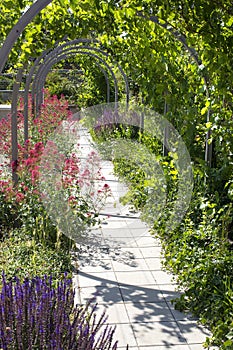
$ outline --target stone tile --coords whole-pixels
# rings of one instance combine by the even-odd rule
[[[131,225],[129,222],[129,229],[131,233],[135,240],[136,242],[139,238],[144,237],[146,237],[148,235],[148,231],[143,228],[137,228],[139,229],[133,228],[132,230]]]
[[[165,346],[172,345],[183,345],[181,344],[187,345],[185,338],[181,336],[180,330],[176,322],[162,322],[136,323],[132,324],[134,332],[139,348],[142,346],[156,346],[161,345]]]
[[[162,270],[161,258],[159,257],[155,257],[157,258],[147,258],[145,259],[146,263],[147,264],[149,269],[152,270]]]
[[[149,271],[148,267],[144,259],[132,259],[126,263],[119,261],[112,260],[113,270],[116,271],[140,271],[142,270],[147,271],[145,270]]]
[[[129,320],[124,303],[115,303],[113,304],[104,304],[106,305],[99,304],[97,307],[96,313],[97,317],[102,315],[102,314],[105,309],[107,318],[106,324],[116,324],[129,323]]]
[[[122,208],[118,206],[114,206],[114,202],[113,204],[108,204],[101,212],[101,217],[106,221],[111,218],[118,218],[120,220],[125,220],[126,218],[126,217],[123,212]]]
[[[115,273],[118,281],[120,283],[130,284],[135,286],[135,287],[148,284],[155,285],[155,282],[152,275],[150,271],[132,271],[130,272],[126,271],[120,272],[116,271]]]
[[[78,263],[81,267],[82,264],[83,266],[88,265],[93,265],[97,266],[98,265],[102,265],[102,259],[103,260],[109,260],[110,258],[109,253],[106,249],[106,242],[102,239],[101,242],[99,242],[98,246],[94,245],[82,246],[82,250],[78,255],[77,260],[78,258]]]
[[[163,296],[161,292],[156,285],[152,285],[135,286],[123,284],[120,284],[120,289],[124,302],[131,302],[135,303],[140,302],[164,302],[164,300]]]
[[[180,320],[182,321],[177,321],[178,326],[180,327],[181,331],[187,342],[187,343],[192,344],[202,344],[206,339],[206,337],[210,336],[210,332],[202,326],[198,325],[196,321],[188,320]]]
[[[109,284],[112,284],[112,282],[116,282],[116,278],[114,273],[111,271],[95,273],[89,273],[81,272],[81,270],[78,274],[78,282],[80,287],[90,287],[101,286],[105,286]]]
[[[148,258],[153,258],[160,257],[161,255],[161,248],[156,246],[152,247],[141,247],[140,250],[142,254],[145,259]]]
[[[102,222],[102,226],[104,224],[109,229],[116,229],[120,230],[124,229],[128,229],[128,225],[126,220],[121,220],[111,217],[112,218],[108,218],[103,224]],[[105,234],[104,231],[103,234]]]
[[[190,313],[187,313],[181,312],[175,309],[175,306],[170,302],[172,301],[167,301],[168,306],[170,309],[172,314],[176,321],[189,320],[193,321],[197,321],[197,318],[193,317]]]
[[[147,232],[148,232],[149,229],[147,225],[143,222],[142,222],[140,218],[132,220],[130,226],[130,230],[141,230],[141,234]]]
[[[148,236],[144,235],[135,239],[136,243],[139,248],[146,247],[150,247],[159,246],[159,244],[157,240],[151,236],[150,236],[148,232]]]
[[[128,238],[118,237],[113,237],[111,238],[106,238],[106,242],[113,251],[114,248],[114,253],[116,253],[116,252],[115,248],[119,250],[119,249],[123,248],[127,248],[129,250],[132,248],[137,248],[137,247],[133,238],[129,237]]]
[[[134,333],[132,327],[129,323],[120,323],[116,325],[116,329],[114,335],[114,340],[118,340],[118,348],[126,350],[127,343],[129,346],[129,350],[138,350],[138,349]]]
[[[90,253],[83,254],[80,256],[79,257],[77,262],[78,266],[90,266],[88,265],[96,266],[101,265],[106,266],[105,261],[109,261],[110,258],[109,251],[105,249],[105,245],[101,246],[99,246],[98,249],[94,249],[93,247],[92,253],[90,248]]]
[[[169,308],[166,303],[167,302],[161,301],[159,302],[147,302],[149,303],[141,302],[137,302],[125,303],[125,306],[129,316],[131,323],[148,323],[153,322],[151,323],[158,322],[158,321],[163,322],[174,321],[173,315],[172,314]]]
[[[108,259],[104,260],[96,260],[90,261],[90,264],[86,264],[84,265],[80,264],[79,269],[79,271],[86,272],[86,273],[103,272],[112,271],[113,269],[111,262],[111,260],[110,259],[106,260]]]
[[[136,248],[132,247],[133,248],[125,247],[121,247],[120,249],[119,247],[119,252],[123,255],[124,255],[131,259],[142,259],[144,258],[140,249],[135,247]]]
[[[171,301],[177,298],[181,295],[181,292],[179,291],[177,291],[177,284],[173,283],[175,284],[162,284],[158,285],[159,290],[160,289],[163,296],[167,302]]]
[[[85,303],[89,300],[92,299],[94,303],[103,304],[107,304],[109,305],[114,303],[118,303],[122,302],[122,296],[119,288],[117,284],[107,284],[106,286],[88,287],[84,287],[79,289],[80,300],[81,303]]]
[[[164,271],[158,270],[154,270],[156,271],[151,271],[155,279],[157,284],[161,285],[166,284],[164,285],[168,284],[172,284],[174,282],[173,277],[174,276]]]
[[[204,348],[202,344],[189,344],[189,349],[192,350],[207,350],[206,348]],[[208,349],[209,350],[218,350],[219,348],[220,347],[213,346],[212,347],[208,347]]]
[[[130,231],[135,239],[137,239],[141,237],[147,237],[149,233],[148,230],[148,228],[143,227],[139,228],[141,227],[136,228],[138,227],[132,227],[133,222],[130,224],[129,222],[129,227]]]
[[[135,238],[130,238],[132,239],[125,239],[124,246],[123,244],[121,245],[130,249],[131,248],[138,248],[138,246],[135,240]]]
[[[99,246],[103,245],[104,241],[102,234],[103,233],[99,233],[97,234],[90,232],[92,233],[87,233],[85,237],[82,237],[78,238],[76,245],[76,255],[79,256],[83,255],[88,254],[92,255],[94,250],[98,249],[100,247]]]
[[[127,238],[131,238],[133,241],[133,236],[131,232],[127,227],[125,228],[118,229],[114,228],[111,229],[107,227],[104,227],[103,230],[103,237],[107,239],[110,238],[123,238],[123,239]]]

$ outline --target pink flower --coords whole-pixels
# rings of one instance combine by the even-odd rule
[[[24,194],[23,194],[19,192],[16,194],[16,202],[18,202],[19,203],[20,201],[21,203],[24,198],[25,197]]]
[[[24,184],[23,189],[26,193],[29,189],[29,187],[25,185]]]
[[[36,180],[38,180],[40,174],[38,170],[39,167],[37,166],[36,165],[35,169],[32,170],[31,175],[32,184],[35,184]]]
[[[27,160],[26,158],[25,165],[28,166],[29,166],[33,164],[33,162],[32,158],[28,158]]]

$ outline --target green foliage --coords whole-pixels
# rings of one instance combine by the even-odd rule
[[[176,300],[176,308],[182,311],[189,311],[200,319],[202,323],[209,327],[213,334],[212,338],[206,340],[206,345],[215,343],[222,349],[231,349],[232,343],[232,311],[233,265],[232,246],[230,238],[232,238],[232,207],[228,197],[231,192],[232,181],[225,186],[225,190],[219,193],[216,188],[220,186],[219,182],[215,184],[216,178],[214,169],[209,169],[199,165],[195,169],[195,185],[190,207],[184,219],[174,231],[168,231],[164,228],[172,213],[179,184],[179,174],[175,166],[174,160],[170,154],[168,157],[157,156],[158,163],[163,170],[166,181],[166,204],[156,217],[153,217],[153,233],[161,239],[164,256],[164,267],[177,276],[177,282],[184,292],[180,299]],[[155,185],[158,178],[154,173],[154,177],[147,171],[148,153],[145,158],[135,144],[133,152],[139,154],[140,163],[136,161],[137,157],[125,158],[113,158],[115,171],[128,185],[130,191],[122,198],[122,202],[132,204],[144,213],[143,218],[151,224],[151,218],[144,209],[151,195],[150,189],[156,189]],[[142,133],[128,126],[119,125],[104,128],[100,131],[93,133],[97,142],[110,141],[114,145],[114,139],[119,138],[134,139],[143,144],[149,149],[151,157],[155,154],[161,154],[161,144],[147,133]],[[207,173],[212,181],[206,182]],[[219,173],[219,178],[224,184],[224,180]]]
[[[3,238],[0,242],[0,263],[1,269],[5,271],[8,278],[12,278],[17,275],[23,280],[26,276],[30,277],[41,276],[41,278],[44,274],[53,275],[56,280],[60,279],[63,272],[72,272],[71,258],[67,251],[67,247],[61,246],[58,250],[48,245],[44,245],[43,243],[36,239],[32,232],[21,229],[16,229],[13,231],[5,231]]]
[[[180,311],[189,310],[200,319],[201,322],[211,329],[213,336],[211,339],[207,339],[206,344],[213,342],[222,349],[227,349],[226,344],[231,345],[229,336],[232,331],[232,314],[233,260],[231,246],[228,240],[228,227],[227,222],[231,222],[232,218],[232,211],[229,204],[224,207],[219,207],[219,203],[214,203],[201,197],[201,193],[194,192],[193,201],[185,220],[177,230],[168,234],[160,230],[158,233],[162,239],[165,259],[165,267],[177,275],[178,284],[184,288],[184,293],[180,299],[176,301],[176,306]]]
[[[189,309],[211,328],[214,342],[224,350],[232,349],[232,257],[233,225],[231,204],[233,196],[232,158],[233,148],[232,96],[233,92],[233,64],[232,43],[233,9],[231,0],[207,1],[173,0],[169,1],[127,0],[123,1],[67,0],[56,0],[38,15],[26,29],[14,47],[6,69],[10,70],[16,65],[26,62],[29,56],[37,57],[45,48],[51,48],[57,40],[61,40],[66,34],[68,40],[80,37],[99,39],[102,48],[107,50],[121,65],[129,79],[131,96],[138,103],[144,103],[163,115],[165,101],[168,106],[166,117],[175,127],[185,142],[192,159],[195,175],[195,189],[189,210],[184,221],[174,232],[165,232],[164,227],[177,194],[177,175],[175,165],[170,156],[164,158],[160,157],[162,145],[147,134],[134,134],[135,130],[119,127],[107,134],[97,135],[103,139],[125,137],[139,141],[156,157],[164,172],[167,188],[167,205],[161,216],[157,216],[154,227],[164,243],[164,252],[166,259],[166,266],[178,275],[178,280],[185,289],[184,297],[178,303],[180,308]],[[84,57],[77,59],[85,74],[84,82],[77,89],[75,100],[80,108],[105,101],[106,91],[103,76],[90,58]],[[150,184],[145,169],[139,168],[137,162],[130,162],[126,159],[115,159],[115,170],[130,183],[130,190],[126,198],[138,207],[143,208],[149,195],[148,188]],[[30,1],[8,1],[0,4],[0,41],[1,43]],[[212,169],[208,168],[204,161],[207,132],[213,148]],[[12,205],[12,210],[4,210],[4,224],[16,217],[17,213]],[[54,87],[60,94],[64,89],[64,85],[59,91],[59,79]],[[120,97],[124,98],[122,81],[120,87]],[[151,16],[155,19],[156,24],[149,20]],[[182,39],[191,49],[181,43]],[[195,57],[189,55],[191,50]],[[111,93],[114,88],[111,82]]]

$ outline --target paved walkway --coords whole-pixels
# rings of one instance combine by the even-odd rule
[[[202,343],[209,334],[191,316],[176,311],[172,305],[171,299],[177,297],[176,286],[170,275],[162,270],[161,263],[161,249],[159,241],[150,235],[148,227],[140,220],[139,215],[127,206],[123,206],[119,203],[119,199],[128,189],[114,176],[112,163],[108,161],[102,161],[102,171],[112,191],[112,196],[108,198],[102,213],[103,223],[98,227],[91,230],[85,241],[79,242],[80,253],[78,258],[79,270],[74,277],[74,285],[76,289],[76,303],[84,303],[92,297],[98,304],[98,312],[101,314],[105,308],[107,309],[108,323],[117,326],[115,336],[119,341],[119,349],[126,349],[127,343],[130,350],[163,350],[167,349],[178,350],[203,350]],[[89,135],[83,129],[80,144],[84,157],[91,149]]]

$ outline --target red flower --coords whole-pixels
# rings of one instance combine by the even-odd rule
[[[18,202],[19,203],[20,201],[21,203],[24,198],[25,197],[23,193],[18,192],[16,195],[16,202]]]

